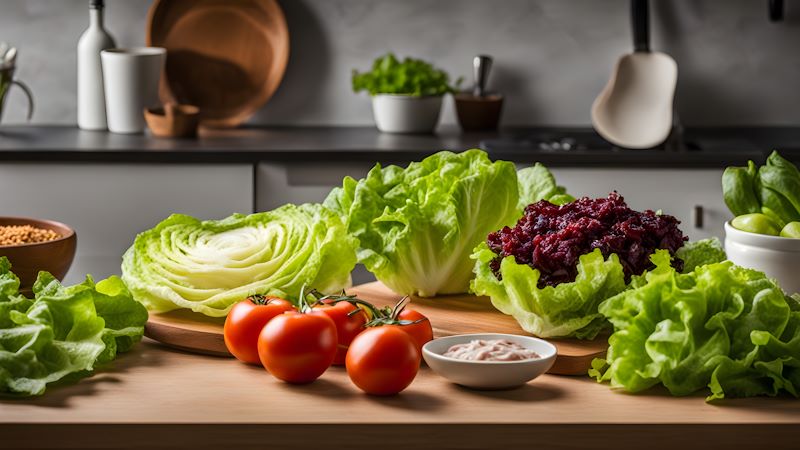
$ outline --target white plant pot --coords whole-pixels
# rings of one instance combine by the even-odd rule
[[[443,96],[425,96],[421,97],[406,95],[378,94],[372,97],[373,113],[377,128],[382,132],[391,133],[432,133],[438,124],[442,105]]]

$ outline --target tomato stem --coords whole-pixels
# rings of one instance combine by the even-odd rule
[[[246,298],[255,305],[267,305],[278,298],[272,296],[268,296],[261,294],[255,294]]]
[[[370,316],[370,320],[363,326],[368,327],[374,327],[386,325],[410,325],[420,323],[429,319],[423,318],[414,321],[406,320],[399,320],[398,317],[410,302],[412,297],[405,296],[398,301],[394,306],[388,306],[380,308],[369,302],[359,298],[355,295],[348,295],[344,289],[340,294],[331,294],[325,295],[315,289],[306,290],[305,284],[301,289],[299,304],[299,310],[302,312],[308,312],[314,307],[321,304],[330,305],[334,305],[343,302],[348,302],[358,308],[348,313],[348,317],[364,311]],[[313,303],[309,303],[308,295],[314,299]]]
[[[397,320],[396,319],[399,315],[411,301],[410,297],[407,295],[402,298],[397,303],[392,310],[390,318]]]
[[[300,291],[298,303],[298,310],[302,313],[308,313],[312,311],[313,305],[309,304],[307,296],[309,295],[313,295],[314,290],[307,292],[306,291],[307,286],[305,284],[301,287]]]

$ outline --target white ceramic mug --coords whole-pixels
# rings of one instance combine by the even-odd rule
[[[108,126],[109,130],[114,133],[128,134],[141,133],[145,130],[144,108],[157,107],[160,103],[158,94],[160,78],[164,67],[166,56],[166,49],[157,47],[141,47],[139,48],[115,49],[102,50],[101,54]]]

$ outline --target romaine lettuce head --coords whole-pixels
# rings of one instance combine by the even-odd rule
[[[132,298],[122,281],[117,276],[95,283],[89,276],[84,283],[64,288],[50,273],[41,272],[33,288],[34,296],[32,300],[4,288],[8,281],[17,279],[10,271],[7,259],[3,256],[0,260],[0,301],[0,395],[30,396],[42,394],[48,384],[68,377],[86,376],[98,363],[105,363],[114,359],[118,352],[127,351],[141,339],[148,316],[146,309]]]
[[[634,289],[627,290],[601,304],[599,310],[613,323],[615,331],[609,338],[610,347],[605,360],[595,360],[590,375],[631,392],[638,392],[661,383],[674,395],[687,395],[706,387],[712,391],[709,400],[724,398],[763,395],[775,396],[783,390],[797,397],[800,386],[800,307],[794,299],[786,297],[778,285],[760,272],[736,266],[729,261],[699,266],[688,274],[679,274],[671,267],[668,254],[658,253],[651,258],[658,267],[645,275],[646,282]]]
[[[472,258],[476,260],[474,267],[476,276],[471,285],[474,294],[489,296],[493,304],[499,311],[514,317],[525,331],[540,337],[573,337],[592,340],[607,324],[606,318],[598,312],[598,304],[622,291],[626,288],[623,269],[616,255],[612,254],[606,260],[599,249],[579,257],[578,274],[575,281],[542,288],[537,287],[540,272],[526,264],[518,264],[512,256],[504,257],[500,266],[501,280],[496,277],[490,267],[490,262],[497,256],[484,241],[476,248]]]
[[[517,205],[519,200],[516,169],[513,163],[502,161],[492,162],[484,151],[470,150],[462,153],[440,152],[418,162],[411,163],[406,169],[395,166],[375,166],[364,179],[357,181],[349,177],[345,179],[341,188],[334,189],[324,204],[344,217],[349,233],[360,241],[358,258],[376,277],[394,291],[401,294],[427,296],[467,292],[472,274],[469,256],[472,249],[492,231],[513,221],[518,212]]]
[[[329,293],[348,287],[351,283],[350,274],[356,262],[355,240],[347,235],[343,224],[338,216],[320,205],[305,204],[300,206],[286,205],[273,211],[246,215],[236,214],[225,219],[202,221],[186,215],[174,214],[153,228],[138,235],[133,245],[123,256],[122,277],[136,298],[155,313],[184,308],[213,317],[225,316],[233,304],[253,294],[276,295],[295,300],[304,284]]]

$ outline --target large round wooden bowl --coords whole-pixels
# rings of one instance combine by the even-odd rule
[[[61,237],[55,240],[45,242],[10,246],[0,246],[0,255],[8,258],[12,265],[12,271],[20,278],[20,290],[27,292],[31,289],[40,270],[49,272],[59,280],[63,279],[71,265],[75,255],[77,240],[75,230],[60,222],[21,217],[0,217],[0,226],[29,225],[39,228],[52,230],[58,233]]]
[[[165,71],[161,81],[160,98],[165,103],[191,104],[199,107],[201,125],[209,127],[235,127],[249,118],[273,95],[282,80],[289,58],[289,35],[285,17],[276,0],[155,0],[150,9],[146,32],[147,45],[167,48]]]

